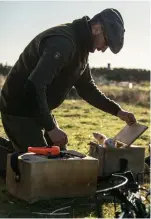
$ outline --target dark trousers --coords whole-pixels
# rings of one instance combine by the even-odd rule
[[[3,126],[7,136],[12,143],[15,150],[15,151],[20,152],[26,152],[28,151],[28,147],[45,146],[49,145],[49,146],[53,145],[53,144],[46,131],[45,133],[44,131],[36,121],[34,118],[24,117],[8,115],[3,113],[1,113],[1,117]]]

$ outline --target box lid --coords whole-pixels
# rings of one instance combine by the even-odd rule
[[[129,146],[141,135],[148,129],[148,127],[144,125],[142,125],[138,123],[134,123],[134,124],[130,126],[128,125],[125,126],[114,138],[114,139],[123,143],[127,145],[128,146]]]

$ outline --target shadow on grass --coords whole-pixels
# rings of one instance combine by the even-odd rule
[[[1,178],[0,179],[0,218],[53,218],[79,218],[88,217],[92,216],[97,217],[96,206],[94,197],[72,198],[52,199],[39,201],[31,204],[21,200],[19,200],[13,197],[8,193],[5,185],[5,181]]]
[[[57,218],[78,218],[91,217],[98,218],[98,208],[101,213],[103,204],[112,203],[113,199],[113,197],[109,197],[103,198],[100,196],[98,200],[98,206],[96,204],[96,200],[94,196],[88,197],[72,198],[52,199],[40,201],[30,204],[24,201],[20,200],[17,199],[13,197],[7,192],[5,184],[3,180],[0,180],[0,217],[3,218]]]
[[[46,200],[35,202],[37,203],[30,204],[24,201],[20,200],[17,199],[13,197],[7,192],[4,180],[3,181],[0,177],[0,218],[82,218],[87,217],[85,218],[91,217],[98,218],[98,210],[97,212],[98,208],[101,214],[103,207],[105,207],[104,218],[110,213],[110,214],[114,215],[113,200],[113,196],[106,196],[98,195],[98,205],[96,205],[96,200],[94,196],[89,197],[77,198],[72,198],[52,199]],[[106,187],[109,187],[105,181],[103,186],[103,184],[97,189],[102,189]],[[147,183],[149,183],[148,179],[149,177],[147,173],[148,178],[147,179]],[[116,204],[120,203],[117,199]]]
[[[89,217],[93,215],[95,218],[97,217],[95,201],[91,198],[75,198],[77,199],[71,198],[67,198],[69,199],[52,199],[45,201],[40,201],[33,204],[29,204],[25,202],[16,200],[17,201],[8,201],[0,205],[0,217],[3,218],[36,218],[66,218],[78,218]]]

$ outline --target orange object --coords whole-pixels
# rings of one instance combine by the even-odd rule
[[[46,155],[50,155],[48,154],[55,156],[60,154],[60,147],[56,146],[51,146],[53,147],[28,147],[28,152],[33,152],[37,154]]]

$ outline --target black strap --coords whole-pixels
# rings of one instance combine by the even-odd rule
[[[119,161],[119,165],[120,167],[119,172],[121,172],[121,173],[126,171],[128,168],[128,160],[124,158],[121,158]]]
[[[11,156],[11,161],[10,162],[12,170],[14,171],[16,175],[15,178],[16,182],[20,182],[20,172],[18,164],[18,156],[21,154],[17,152],[14,152]]]

